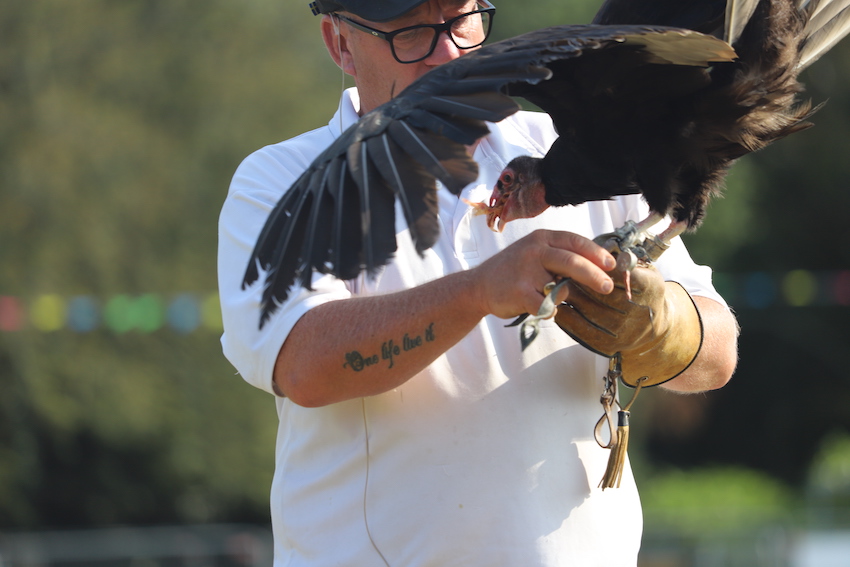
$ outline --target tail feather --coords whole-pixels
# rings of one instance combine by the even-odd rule
[[[728,0],[726,7],[726,14],[724,30],[724,40],[728,43],[734,45],[740,37],[744,29],[749,22],[758,5],[760,0]]]
[[[842,39],[850,32],[850,0],[835,0],[831,2],[821,3],[817,6],[819,10],[811,16],[804,30],[805,38],[801,51],[798,69],[801,71],[813,63]]]
[[[809,19],[813,18],[825,8],[831,4],[833,0],[797,0],[796,3],[798,9],[801,13],[805,13]]]
[[[814,5],[810,4],[800,11],[807,15],[808,24],[806,29],[807,35],[811,33],[811,30],[815,30],[822,27],[831,20],[849,4],[846,0],[834,0],[826,2],[819,2]]]

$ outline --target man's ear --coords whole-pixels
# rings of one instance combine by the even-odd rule
[[[355,69],[352,55],[348,49],[347,42],[347,38],[340,33],[340,20],[331,14],[323,16],[321,23],[322,38],[329,53],[334,62],[346,73],[355,77]]]

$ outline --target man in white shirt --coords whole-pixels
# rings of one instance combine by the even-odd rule
[[[599,398],[608,361],[581,346],[550,321],[544,321],[538,338],[522,352],[517,329],[505,327],[506,319],[539,309],[545,285],[556,276],[568,277],[601,294],[611,293],[613,257],[589,239],[646,214],[646,207],[637,196],[549,210],[536,218],[511,222],[502,233],[493,233],[463,200],[486,201],[502,168],[516,155],[542,156],[556,135],[546,114],[521,112],[495,125],[473,151],[481,174],[458,198],[442,188],[438,192],[442,232],[438,243],[421,258],[415,251],[401,214],[397,214],[398,252],[376,278],[341,281],[329,276],[315,276],[312,290],[296,289],[261,330],[258,325],[261,284],[242,291],[241,280],[256,238],[271,208],[312,160],[361,115],[384,103],[430,69],[464,54],[448,31],[426,39],[413,58],[383,33],[424,24],[438,24],[488,7],[484,2],[454,0],[315,1],[324,40],[332,59],[355,80],[356,88],[344,92],[339,110],[327,126],[255,152],[237,170],[220,218],[219,281],[225,330],[222,341],[225,354],[246,381],[275,395],[280,419],[271,500],[276,566],[480,566],[635,565],[641,532],[640,502],[628,466],[619,489],[598,489],[610,453],[593,440],[593,425],[601,413]],[[656,264],[665,279],[679,281],[693,297],[705,327],[703,345],[690,368],[663,386],[684,392],[719,388],[730,379],[736,360],[736,323],[710,283],[710,269],[694,265],[678,238]]]

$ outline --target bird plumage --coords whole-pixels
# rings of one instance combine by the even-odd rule
[[[560,136],[541,165],[549,205],[575,204],[630,193],[642,192],[651,208],[696,226],[733,160],[807,126],[808,106],[796,103],[796,74],[848,32],[847,0],[766,0],[682,2],[678,0],[607,0],[591,26],[554,26],[483,47],[430,71],[389,102],[372,111],[345,132],[312,163],[275,206],[261,232],[244,276],[243,287],[253,284],[265,272],[261,326],[288,295],[292,284],[309,287],[314,271],[349,279],[389,263],[395,250],[395,201],[400,203],[414,243],[420,254],[439,238],[436,179],[455,195],[477,178],[477,166],[465,148],[488,133],[486,122],[498,122],[520,109],[511,96],[523,96],[551,115]],[[711,35],[650,25],[661,24],[692,28]],[[733,36],[738,54],[719,38]]]
[[[677,157],[682,165],[676,183],[669,185],[673,195],[656,197],[643,191],[652,209],[686,223],[688,228],[696,228],[703,218],[708,201],[720,192],[725,174],[738,158],[763,148],[781,138],[812,126],[808,120],[814,112],[809,102],[797,99],[803,88],[797,79],[799,73],[823,55],[850,31],[850,0],[744,0],[689,2],[674,0],[607,0],[595,17],[593,23],[617,25],[653,22],[699,30],[723,39],[734,47],[740,58],[734,64],[714,66],[711,85],[692,98],[688,128],[675,145],[686,153]]]

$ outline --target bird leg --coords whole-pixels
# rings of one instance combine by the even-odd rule
[[[617,257],[617,268],[623,275],[625,289],[627,297],[631,301],[630,272],[637,266],[638,260],[645,260],[647,256],[644,243],[650,240],[647,230],[665,218],[660,213],[652,212],[649,216],[638,222],[628,221],[621,227],[611,233],[607,233],[597,236],[594,241]]]
[[[638,249],[646,238],[647,230],[661,221],[664,217],[659,213],[653,212],[647,217],[640,222],[628,221],[621,227],[610,233],[605,233],[594,238],[595,242],[613,254],[618,254],[622,252],[630,251],[638,257],[643,257],[643,253]]]
[[[648,236],[643,243],[643,247],[646,253],[648,261],[655,261],[660,257],[662,253],[668,249],[673,238],[683,233],[687,229],[688,225],[687,221],[673,221],[667,228],[659,234],[654,236]]]

